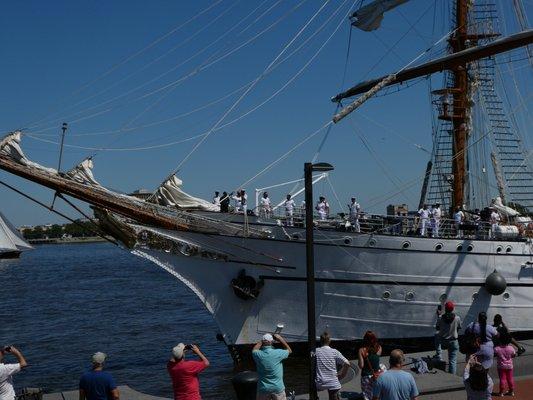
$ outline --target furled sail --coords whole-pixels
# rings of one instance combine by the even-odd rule
[[[376,0],[371,3],[361,8],[352,14],[350,18],[353,26],[365,31],[372,31],[379,28],[384,17],[384,13],[408,1],[409,0]]]
[[[168,206],[174,206],[180,209],[187,210],[198,210],[218,212],[220,210],[219,206],[213,204],[205,200],[194,197],[184,192],[181,188],[183,182],[179,178],[173,175],[168,179],[157,189],[155,197],[158,204]]]
[[[32,249],[33,247],[25,241],[16,228],[0,213],[0,252],[13,251],[19,251]]]
[[[500,197],[495,197],[497,198],[493,199],[492,204],[491,206],[497,210],[497,211],[506,216],[512,217],[520,215],[520,213],[514,209],[510,207],[504,205]]]
[[[92,171],[93,165],[92,158],[88,157],[79,164],[65,174],[72,179],[76,181],[84,184],[88,184],[98,186],[102,186],[95,179]]]
[[[24,154],[20,146],[21,138],[21,134],[20,130],[15,132],[11,133],[5,137],[0,142],[0,154],[4,155],[9,157],[20,164],[30,167],[37,168],[52,174],[57,174],[57,170],[51,168],[47,168],[29,160]]]

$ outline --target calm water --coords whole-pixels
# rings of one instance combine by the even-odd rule
[[[90,355],[96,351],[103,351],[108,354],[107,369],[112,372],[118,384],[126,384],[137,390],[155,395],[171,397],[171,388],[165,367],[172,347],[179,342],[196,342],[211,361],[211,366],[202,374],[201,383],[203,399],[232,399],[231,377],[233,364],[224,344],[216,341],[216,326],[197,298],[175,279],[155,265],[134,256],[109,244],[84,244],[80,245],[45,245],[23,254],[19,261],[0,261],[0,296],[2,303],[0,314],[0,344],[13,344],[20,348],[32,366],[15,377],[16,387],[43,387],[48,392],[77,388],[78,377],[89,365]]]

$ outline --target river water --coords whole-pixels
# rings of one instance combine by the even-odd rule
[[[224,344],[216,340],[217,327],[198,299],[184,285],[155,265],[107,243],[89,244],[42,245],[22,255],[20,260],[0,261],[0,295],[2,306],[0,310],[0,345],[13,344],[21,350],[31,366],[15,377],[15,387],[42,387],[47,392],[76,389],[79,377],[90,365],[90,356],[98,350],[108,354],[107,367],[119,385],[126,384],[139,391],[158,396],[172,397],[171,385],[165,368],[172,347],[179,342],[197,343],[211,361],[211,366],[201,376],[202,398],[207,399],[233,399],[233,392],[230,381],[233,374],[233,362]]]

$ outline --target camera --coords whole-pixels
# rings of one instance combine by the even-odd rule
[[[4,346],[2,349],[3,352],[10,352],[11,350],[11,346]]]
[[[193,345],[192,344],[189,344],[185,345],[184,349],[187,350],[191,350],[193,349]]]

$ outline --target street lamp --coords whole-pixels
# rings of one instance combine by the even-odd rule
[[[304,163],[304,170],[305,192],[305,215],[306,237],[306,270],[307,292],[307,309],[308,331],[309,363],[309,392],[310,400],[317,400],[317,395],[315,381],[315,361],[316,339],[315,302],[315,283],[314,260],[313,225],[313,194],[312,175],[313,171],[327,172],[334,169],[333,165],[326,163]]]

